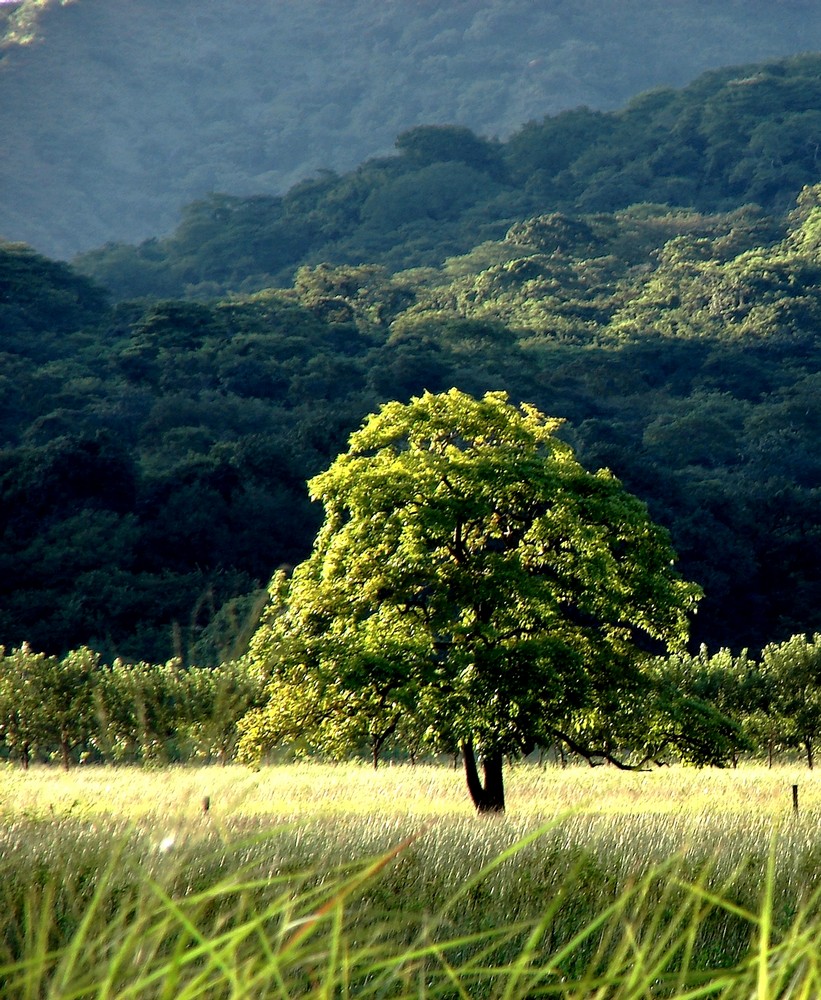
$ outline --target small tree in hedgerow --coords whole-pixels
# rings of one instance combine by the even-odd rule
[[[787,642],[768,644],[762,652],[763,675],[769,696],[769,716],[781,732],[780,740],[783,744],[797,748],[803,747],[809,770],[814,768],[817,741],[821,738],[821,633],[810,636],[795,634]]]
[[[33,651],[26,643],[8,652],[0,646],[0,740],[12,751],[17,754],[22,768],[27,771],[32,758],[39,749],[45,737],[42,708],[43,700],[39,682],[42,674],[56,662],[54,658]]]
[[[643,503],[627,492],[609,471],[586,472],[555,433],[562,423],[529,405],[512,406],[503,392],[488,393],[480,401],[455,389],[384,406],[351,436],[349,450],[309,483],[311,498],[323,502],[326,515],[310,557],[296,568],[290,581],[276,579],[277,594],[252,642],[250,659],[270,672],[270,702],[241,721],[240,757],[251,761],[283,741],[368,731],[463,755],[469,793],[479,813],[504,810],[503,759],[558,742],[589,758],[623,763],[620,754],[643,748],[618,745],[618,735],[609,728],[607,746],[596,746],[605,716],[636,716],[644,698],[653,698],[653,678],[643,667],[651,654],[682,647],[700,589],[677,576],[667,532],[652,523]],[[629,725],[632,743],[640,727]]]

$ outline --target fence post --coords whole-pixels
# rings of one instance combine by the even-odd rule
[[[798,801],[798,785],[793,783],[792,788],[793,811],[796,816],[799,810]]]

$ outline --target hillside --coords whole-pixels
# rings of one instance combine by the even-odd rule
[[[709,71],[685,86],[643,93],[614,110],[560,110],[493,140],[464,125],[424,123],[398,133],[393,150],[343,172],[326,171],[277,194],[211,194],[188,204],[172,234],[88,251],[69,267],[14,241],[0,244],[0,644],[58,652],[87,643],[108,656],[214,663],[242,646],[272,572],[307,556],[318,516],[307,501],[304,480],[326,466],[366,415],[385,401],[455,386],[473,394],[500,389],[566,421],[562,431],[587,467],[609,466],[670,531],[683,575],[705,587],[692,642],[742,649],[821,629],[821,468],[818,451],[821,362],[821,185],[819,179],[821,56],[807,55]],[[77,0],[64,7],[46,3],[19,6],[32,41],[9,44],[0,71],[47,52],[50,27],[72,16],[78,33],[95,4]],[[25,178],[35,192],[50,192],[36,171]],[[135,206],[146,189],[130,176]],[[109,162],[99,177],[121,177]],[[89,174],[83,191],[96,198]]]
[[[327,173],[294,186],[282,196],[258,195],[248,199],[216,193],[185,206],[180,225],[167,238],[152,238],[137,246],[110,244],[76,258],[77,266],[121,298],[150,295],[205,299],[230,292],[289,285],[299,265],[378,263],[393,272],[441,264],[445,257],[466,253],[487,240],[499,240],[514,222],[556,211],[572,214],[619,211],[644,202],[709,213],[732,211],[748,204],[779,215],[789,208],[804,185],[817,183],[821,170],[821,56],[809,54],[780,61],[709,71],[681,89],[668,88],[639,95],[619,110],[605,112],[579,108],[526,124],[504,141],[484,139],[462,125],[419,125],[398,135],[393,155],[372,158],[345,174]]]
[[[181,206],[215,191],[238,195],[278,195],[320,170],[348,171],[367,158],[390,151],[396,135],[418,124],[459,124],[483,136],[505,139],[527,122],[583,105],[599,110],[616,109],[641,90],[682,85],[706,69],[779,57],[821,47],[821,10],[810,0],[690,0],[672,5],[666,0],[575,0],[571,3],[535,4],[530,0],[465,0],[368,3],[363,0],[272,0],[251,4],[233,0],[141,0],[26,0],[0,6],[0,55],[0,235],[28,242],[47,255],[65,258],[108,241],[135,242],[173,229]]]
[[[821,190],[807,187],[788,219],[747,209],[711,214],[649,206],[587,215],[547,214],[513,225],[503,237],[429,268],[395,274],[375,265],[302,267],[291,288],[205,301],[124,302],[112,307],[89,280],[20,246],[0,245],[0,345],[4,364],[0,498],[0,643],[60,651],[86,642],[110,656],[213,662],[237,647],[263,586],[275,569],[306,557],[318,519],[305,494],[305,479],[326,466],[366,415],[384,401],[455,386],[473,394],[502,389],[568,421],[563,431],[588,467],[608,466],[649,505],[653,518],[670,530],[684,576],[703,585],[706,595],[694,624],[693,642],[756,649],[800,631],[821,631],[821,471],[817,444],[821,421],[821,268]]]

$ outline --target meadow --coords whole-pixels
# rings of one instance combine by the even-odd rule
[[[37,766],[25,774],[9,765],[0,770],[0,998],[211,998],[392,996],[607,997],[815,997],[821,994],[821,843],[821,779],[805,769],[745,767],[732,771],[673,768],[637,773],[605,768],[515,766],[508,771],[508,813],[479,819],[470,807],[461,770],[445,766],[369,766],[304,763],[261,768],[79,768],[69,773]],[[800,812],[793,813],[792,785],[799,784]]]

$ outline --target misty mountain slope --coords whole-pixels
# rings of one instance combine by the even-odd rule
[[[328,171],[297,184],[283,196],[211,194],[184,207],[180,225],[166,238],[151,238],[136,245],[110,243],[75,257],[75,266],[120,299],[185,297],[206,300],[227,294],[291,285],[302,265],[371,263],[393,272],[432,267],[502,237],[514,223],[556,212],[573,217],[640,207],[654,215],[658,206],[705,213],[730,212],[777,217],[791,209],[801,189],[821,179],[821,54],[803,54],[776,61],[707,71],[682,89],[659,88],[638,96],[617,111],[569,110],[523,126],[505,142],[481,138],[465,126],[421,125],[399,134],[394,155],[371,158],[343,175]],[[579,224],[565,217],[571,230]]]
[[[363,0],[263,0],[252,5],[234,0],[140,0],[27,0],[3,10],[0,31],[5,30],[0,72],[0,236],[26,241],[47,254],[66,257],[109,240],[138,240],[173,228],[181,205],[214,190],[235,194],[278,193],[321,168],[345,170],[390,148],[397,133],[418,123],[459,123],[486,135],[503,137],[528,120],[583,104],[608,110],[647,88],[682,84],[706,68],[770,58],[821,47],[821,10],[809,0],[691,0],[670,5],[666,0],[580,0],[539,4],[531,0],[452,0],[448,2],[388,0],[376,6]]]

